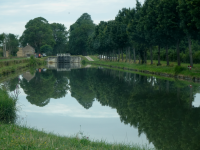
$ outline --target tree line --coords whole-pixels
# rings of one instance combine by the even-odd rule
[[[0,45],[3,45],[0,48],[3,50],[1,51],[0,52],[0,58],[1,56],[6,57],[6,51],[9,50],[10,55],[15,56],[18,50],[19,44],[18,35],[15,35],[11,33],[7,34],[6,33],[2,33],[1,35],[0,33]]]
[[[124,8],[118,12],[114,20],[106,21],[102,21],[97,25],[93,25],[89,14],[85,14],[87,19],[83,18],[85,22],[91,23],[86,27],[90,27],[90,31],[94,30],[94,32],[90,32],[85,27],[79,27],[76,23],[70,27],[69,46],[70,44],[79,43],[82,47],[83,51],[85,51],[89,54],[100,54],[102,59],[104,55],[109,57],[107,58],[117,58],[116,60],[124,59],[123,54],[126,54],[126,60],[130,57],[134,60],[139,59],[142,63],[146,63],[147,58],[151,60],[151,64],[153,64],[153,59],[157,58],[158,62],[157,65],[161,65],[160,60],[166,60],[168,66],[170,61],[177,61],[179,66],[182,62],[190,62],[190,65],[193,66],[193,62],[198,63],[200,62],[200,54],[199,50],[200,46],[199,38],[200,24],[199,8],[200,2],[195,0],[146,0],[143,5],[137,0],[136,1],[136,7],[132,8]],[[71,34],[76,26],[78,34],[73,39]],[[72,45],[68,51],[76,52]],[[86,29],[84,33],[84,31],[79,32],[79,29]],[[84,38],[83,44],[80,42],[81,38]],[[83,35],[88,34],[87,40]],[[74,44],[76,48],[78,45]]]
[[[55,55],[58,53],[69,53],[78,55],[99,54],[103,58],[119,61],[126,59],[126,61],[132,59],[135,63],[137,58],[142,63],[146,63],[147,59],[151,60],[151,64],[153,64],[153,60],[157,59],[158,61],[157,65],[161,65],[160,60],[165,60],[169,66],[169,61],[177,61],[179,66],[182,62],[190,62],[191,67],[194,63],[200,63],[200,50],[199,52],[200,44],[199,37],[200,25],[199,9],[200,2],[195,0],[146,0],[143,5],[137,0],[135,8],[124,8],[119,11],[114,20],[106,21],[102,21],[97,25],[94,24],[89,14],[85,13],[80,16],[75,23],[71,25],[68,31],[64,25],[59,23],[54,23],[50,24],[45,18],[40,17],[32,19],[25,25],[25,29],[22,35],[19,39],[14,35],[18,41],[20,46],[24,46],[28,43],[35,48],[36,53],[46,53],[50,55]],[[5,36],[0,35],[0,44],[5,43]],[[15,50],[10,50],[13,51],[13,55],[17,55]]]
[[[3,49],[3,54],[2,54],[5,58],[5,50],[9,51],[10,55],[15,56],[17,52],[19,47],[24,47],[28,44],[35,48],[35,52],[38,53],[45,53],[48,55],[55,55],[58,53],[65,52],[66,50],[67,45],[68,33],[67,28],[63,25],[65,24],[55,23],[48,23],[48,22],[45,18],[39,17],[29,20],[25,26],[25,29],[21,37],[18,36],[10,33],[9,34],[5,34],[5,33],[0,34],[0,44]]]

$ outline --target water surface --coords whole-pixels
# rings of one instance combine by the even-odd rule
[[[24,119],[27,125],[42,130],[68,136],[77,134],[81,131],[87,137],[92,140],[105,140],[110,143],[117,142],[145,144],[161,149],[196,149],[200,148],[199,140],[200,138],[200,107],[199,84],[195,84],[184,81],[173,81],[161,79],[151,76],[147,76],[114,70],[99,68],[90,68],[86,69],[76,69],[69,71],[41,70],[31,74],[27,72],[15,79],[6,82],[10,91],[15,91],[15,85],[20,84],[18,99],[18,104],[22,110],[18,112],[19,117]]]

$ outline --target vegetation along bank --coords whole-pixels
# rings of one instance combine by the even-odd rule
[[[97,56],[93,55],[94,56],[89,56],[95,61],[89,61],[85,59],[82,57],[84,61],[88,62],[87,63],[105,66],[113,68],[117,68],[126,70],[142,72],[148,74],[152,74],[159,75],[167,77],[173,77],[188,80],[192,80],[196,82],[200,82],[200,66],[199,64],[195,64],[194,67],[191,68],[191,71],[189,67],[188,69],[188,64],[184,63],[183,62],[181,66],[177,66],[177,63],[175,62],[171,62],[171,63],[168,67],[167,64],[163,61],[161,61],[161,65],[157,66],[157,64],[155,63],[151,64],[151,61],[149,60],[148,59],[146,64],[141,64],[140,65],[139,60],[134,62],[134,60],[130,59],[129,59],[125,57],[123,61],[112,58],[112,59],[105,58],[103,59],[99,59]]]

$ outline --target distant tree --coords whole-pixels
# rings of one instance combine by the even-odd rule
[[[8,34],[3,33],[1,34],[0,35],[0,44],[2,44],[3,49],[4,53],[4,57],[7,50],[8,52],[9,50],[10,55],[15,56],[16,56],[16,54],[18,50],[19,44],[18,35],[15,35],[10,33]]]
[[[69,35],[69,43],[68,47],[71,54],[78,54],[87,55],[87,41],[90,36],[92,36],[93,32],[94,32],[95,26],[92,20],[90,15],[86,13],[84,13],[74,24],[70,26]]]
[[[20,38],[21,45],[24,46],[28,43],[33,47],[35,48],[36,52],[40,52],[40,47],[46,44],[51,46],[52,47],[54,46],[55,42],[54,38],[53,37],[53,33],[50,26],[48,22],[45,18],[39,17],[29,21],[25,26],[26,29],[25,30]]]
[[[189,52],[190,60],[190,66],[194,67],[193,66],[193,60],[192,43],[191,39],[196,39],[198,34],[198,30],[196,25],[198,25],[198,22],[194,22],[196,21],[192,20],[196,18],[194,14],[196,14],[195,12],[197,11],[194,11],[199,9],[192,10],[194,9],[194,6],[191,7],[191,5],[195,5],[194,0],[178,0],[179,4],[177,8],[177,9],[179,12],[180,17],[181,21],[181,26],[187,37],[188,41]],[[196,9],[196,7],[200,8],[197,6],[195,6]]]
[[[4,34],[2,34],[4,33],[0,34],[0,44],[2,44],[4,39]]]
[[[53,48],[49,45],[46,44],[44,45],[40,48],[40,50],[42,53],[46,53],[48,56],[52,54],[53,50]]]
[[[10,33],[6,35],[7,37],[7,44],[6,42],[7,46],[7,50],[9,50],[10,55],[15,56],[16,56],[17,52],[19,49],[18,50],[19,44],[18,35],[15,35]]]
[[[50,24],[53,34],[53,39],[54,37],[55,44],[53,48],[53,54],[61,53],[66,52],[66,47],[68,36],[68,31],[65,29],[67,29],[64,25],[64,24],[57,23],[54,23]]]

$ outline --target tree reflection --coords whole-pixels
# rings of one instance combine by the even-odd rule
[[[50,102],[50,98],[59,98],[64,97],[67,92],[68,88],[68,80],[63,77],[64,76],[60,77],[57,78],[57,76],[53,74],[51,70],[47,70],[47,71],[40,72],[36,72],[35,75],[35,77],[29,81],[27,81],[24,77],[20,84],[24,91],[27,95],[27,100],[32,104],[42,107],[46,105]]]
[[[95,76],[97,78],[93,84],[95,88],[96,86],[95,92],[97,96],[97,100],[103,105],[107,105],[113,108],[116,108],[122,122],[129,124],[133,126],[138,128],[139,136],[143,133],[147,135],[148,140],[154,144],[156,148],[161,149],[168,149],[173,150],[178,149],[200,149],[200,144],[198,141],[200,137],[200,125],[199,121],[200,117],[200,108],[192,108],[192,102],[194,99],[194,95],[199,89],[195,85],[191,87],[187,85],[188,84],[180,81],[172,82],[145,76],[137,75],[115,71],[109,70],[98,70]]]
[[[77,70],[71,70],[71,72],[59,72],[48,70],[45,72],[36,72],[34,77],[29,82],[25,79],[22,80],[20,84],[27,96],[27,100],[32,104],[39,106],[44,106],[48,104],[51,98],[60,98],[65,96],[70,89],[71,94],[84,108],[89,109],[92,105],[95,99],[100,102],[104,106],[110,106],[111,108],[115,108],[120,116],[121,121],[125,124],[129,124],[134,127],[138,128],[138,134],[141,135],[142,133],[146,134],[149,141],[153,143],[156,148],[165,150],[200,149],[200,145],[199,141],[200,137],[200,108],[195,108],[191,106],[195,95],[199,90],[199,85],[195,84],[191,86],[188,85],[188,82],[164,80],[150,76],[146,76],[113,70],[105,69],[79,69]],[[15,86],[15,79],[12,83],[8,83],[9,87]]]
[[[89,74],[93,72],[93,71],[89,69],[91,71],[87,71],[84,69],[80,69],[78,70],[72,70],[70,74],[70,86],[71,96],[75,98],[84,108],[88,109],[93,106],[92,105],[95,98],[95,94],[92,89],[92,84],[89,83],[91,83],[90,81],[94,78]]]

